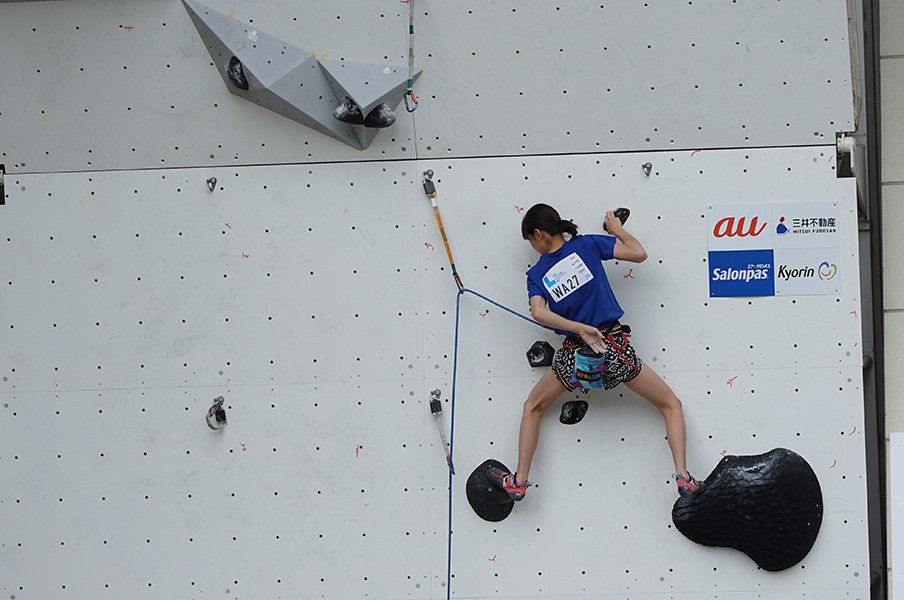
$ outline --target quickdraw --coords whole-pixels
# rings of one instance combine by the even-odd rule
[[[407,83],[407,88],[403,96],[406,109],[407,112],[412,113],[417,109],[418,105],[417,99],[413,92],[414,62],[414,0],[408,0],[409,10],[409,42],[408,59],[409,77]],[[409,104],[409,97],[411,102]]]
[[[453,277],[460,292],[464,287],[455,265],[448,240],[446,235],[436,199],[436,191],[435,186],[432,180],[433,174],[432,170],[424,171],[423,187],[428,198],[430,199],[438,226],[445,248],[452,272]]]

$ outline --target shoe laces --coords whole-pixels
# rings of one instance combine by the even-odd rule
[[[688,472],[686,476],[677,472],[672,475],[677,481],[679,483],[684,482],[695,486],[699,486],[699,482]]]
[[[517,482],[515,475],[512,473],[507,476],[508,481],[509,479],[508,485],[515,488],[523,487],[525,489],[534,485],[533,483],[528,481],[522,482]]]

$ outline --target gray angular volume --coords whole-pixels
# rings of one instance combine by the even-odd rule
[[[340,122],[333,117],[333,112],[348,96],[367,114],[382,102],[394,108],[401,102],[407,82],[407,70],[401,67],[331,60],[321,62],[309,51],[302,49],[211,9],[193,0],[182,0],[229,92],[359,149],[366,149],[380,130]]]

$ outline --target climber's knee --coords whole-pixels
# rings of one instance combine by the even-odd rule
[[[528,397],[524,403],[524,414],[532,414],[542,415],[545,411],[549,404],[550,403],[544,402],[540,394],[532,392]]]
[[[540,416],[559,397],[565,392],[565,389],[550,369],[533,388],[524,403],[524,414]]]
[[[533,389],[528,396],[524,404],[524,410],[525,414],[532,413],[538,415],[542,415],[545,411],[561,393],[557,388],[549,389],[538,386]]]
[[[663,415],[669,416],[673,414],[683,415],[683,411],[682,404],[679,398],[674,393],[670,393],[664,397],[658,406]]]

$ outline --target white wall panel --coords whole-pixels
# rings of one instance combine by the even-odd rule
[[[882,84],[881,93],[881,112],[882,132],[881,141],[882,179],[884,183],[904,181],[904,150],[900,141],[904,135],[904,116],[898,108],[900,104],[899,100],[904,94],[904,57],[880,60],[880,75]]]
[[[834,132],[852,129],[850,70],[845,2],[802,1],[586,2],[497,1],[478,4],[416,0],[416,63],[425,73],[418,82],[417,145],[420,156],[437,158],[661,149],[753,147],[834,143]],[[0,103],[0,151],[9,171],[24,173],[189,166],[214,166],[408,158],[415,156],[413,125],[403,110],[396,126],[380,134],[367,152],[360,152],[228,94],[180,1],[93,0],[78,2],[3,4],[0,8],[0,53],[7,57],[0,66],[5,95]],[[209,6],[324,57],[404,65],[407,57],[407,6],[396,2],[297,3],[208,0]]]
[[[0,208],[0,423],[0,479],[9,483],[0,494],[3,554],[0,587],[15,598],[125,597],[445,598],[447,472],[426,400],[430,389],[451,390],[455,290],[429,205],[416,181],[427,164],[437,172],[440,207],[464,284],[518,310],[527,309],[523,273],[537,256],[520,237],[521,208],[549,200],[588,232],[598,231],[603,210],[623,204],[633,210],[627,227],[645,244],[651,258],[641,265],[606,264],[641,357],[670,383],[686,406],[690,469],[704,476],[725,453],[758,454],[782,445],[803,454],[819,476],[825,500],[824,525],[812,552],[801,565],[781,573],[764,573],[739,552],[695,546],[671,527],[671,465],[658,412],[625,389],[594,394],[586,420],[573,428],[557,424],[558,405],[546,417],[532,476],[539,484],[503,524],[477,520],[464,500],[464,482],[472,469],[490,455],[514,464],[521,402],[540,373],[527,367],[523,351],[545,332],[471,296],[463,297],[455,443],[453,589],[456,597],[701,598],[868,598],[858,265],[853,181],[836,179],[831,148],[803,148],[395,162],[8,176],[9,201]],[[841,238],[840,295],[791,298],[709,299],[707,284],[705,209],[711,204],[838,201]],[[209,401],[225,395],[231,424],[221,433],[210,432],[202,422]],[[212,194],[204,182],[211,175],[220,183]]]
[[[178,371],[192,385],[218,385],[231,380],[278,381],[344,381],[350,373],[366,381],[392,376],[420,378],[416,365],[425,334],[428,356],[447,355],[452,331],[425,327],[423,319],[454,310],[446,259],[428,204],[413,177],[418,168],[410,164],[377,164],[96,174],[9,177],[12,193],[0,231],[4,235],[7,336],[20,353],[15,380],[45,390],[55,383],[77,388],[165,384]],[[796,150],[743,151],[451,161],[436,164],[441,206],[465,285],[525,312],[524,272],[537,256],[520,237],[521,208],[550,200],[586,231],[598,231],[604,210],[625,204],[633,210],[630,224],[653,257],[643,264],[613,263],[608,271],[639,342],[651,341],[651,359],[666,369],[778,368],[861,364],[854,207],[843,205],[852,182],[834,179],[833,155],[820,147]],[[842,230],[841,295],[785,298],[709,299],[705,215],[709,204],[824,201],[838,199]],[[502,329],[508,337],[531,326],[489,306],[465,313],[463,323]],[[852,326],[827,329],[824,311],[841,311]],[[749,320],[757,323],[739,346],[729,330]],[[801,333],[776,331],[768,326],[792,315]],[[496,376],[523,375],[526,365],[494,365]],[[392,344],[379,354],[359,343],[385,339]],[[27,353],[34,343],[60,349],[56,355]],[[769,178],[772,187],[762,191],[745,183]],[[822,330],[834,338],[830,346],[810,334]],[[216,174],[218,190],[209,193],[203,181]],[[451,356],[434,361],[451,374]],[[646,178],[639,166],[653,160],[654,171]],[[50,189],[73,190],[61,200]]]
[[[677,496],[667,474],[671,456],[662,438],[661,419],[655,409],[626,390],[593,396],[587,417],[576,427],[561,426],[553,416],[544,422],[532,475],[539,483],[508,519],[498,524],[483,523],[470,512],[461,484],[457,489],[453,566],[456,592],[465,598],[489,595],[562,597],[571,595],[597,597],[620,590],[629,598],[658,593],[662,599],[680,591],[709,591],[721,599],[725,591],[745,589],[771,599],[773,590],[805,590],[821,598],[842,590],[857,598],[868,599],[868,568],[866,561],[864,462],[862,455],[862,408],[858,402],[838,400],[862,394],[859,368],[832,369],[665,373],[666,382],[682,397],[688,422],[689,464],[715,465],[722,453],[757,454],[777,446],[793,447],[809,461],[821,481],[826,510],[820,535],[810,555],[800,565],[779,574],[766,574],[744,556],[730,550],[696,547],[674,530],[669,509]],[[456,451],[458,465],[476,465],[502,445],[501,456],[513,456],[517,443],[517,403],[474,402],[464,383],[456,426],[469,433]],[[814,407],[830,408],[816,423],[813,418]],[[727,386],[727,379],[737,376],[734,386]],[[500,431],[499,422],[512,424]],[[529,381],[519,390],[527,394]]]
[[[890,459],[888,466],[889,496],[889,505],[888,514],[890,521],[889,530],[890,540],[888,544],[890,557],[889,566],[891,589],[889,597],[893,599],[894,590],[904,589],[904,578],[902,569],[895,570],[893,565],[896,558],[904,554],[902,547],[902,541],[904,541],[904,532],[902,532],[902,523],[904,523],[904,490],[902,490],[902,459],[902,450],[904,450],[904,434],[892,431],[893,427],[889,427],[889,439],[888,448]]]
[[[894,400],[898,395],[898,390],[904,390],[904,372],[893,365],[897,364],[892,361],[892,368],[888,369],[886,376],[886,388],[890,390],[888,396],[893,399],[888,403],[886,411],[887,432],[899,432],[904,431],[904,413],[899,409],[898,404]],[[885,353],[894,361],[896,357],[904,356],[904,314],[900,311],[889,311],[884,315],[885,327]]]
[[[539,483],[506,521],[491,525],[473,516],[464,497],[464,483],[473,467],[492,456],[514,466],[521,404],[537,377],[523,356],[534,339],[559,339],[470,295],[463,297],[455,433],[453,595],[648,600],[869,598],[856,211],[854,182],[834,177],[834,132],[853,128],[845,2],[798,1],[589,2],[491,1],[479,4],[416,0],[417,126],[406,114],[362,153],[228,94],[180,1],[0,2],[0,163],[7,165],[6,205],[0,206],[0,532],[0,592],[14,600],[69,598],[446,598],[448,474],[427,400],[431,389],[443,390],[445,428],[450,428],[455,289],[433,216],[419,184],[422,170],[434,169],[447,232],[465,285],[523,312],[527,310],[523,273],[537,258],[519,232],[524,208],[548,201],[588,232],[598,232],[605,209],[630,206],[629,226],[651,255],[644,264],[606,264],[639,353],[679,393],[687,413],[689,468],[702,476],[725,454],[758,454],[782,445],[803,454],[818,475],[826,503],[822,529],[810,556],[784,573],[765,573],[738,552],[693,545],[671,525],[671,463],[658,411],[623,388],[593,395],[588,416],[573,428],[557,424],[558,405],[546,417],[531,477]],[[835,296],[710,300],[707,283],[706,215],[710,204],[827,202],[839,204],[841,292]],[[408,6],[397,2],[307,3],[207,0],[210,7],[328,58],[405,65]],[[212,433],[202,420],[213,397],[226,397],[230,426]]]
[[[892,56],[904,57],[904,20],[904,6],[896,2],[882,2],[879,4],[880,14],[880,52],[883,57]]]
[[[883,246],[883,279],[884,309],[889,310],[904,309],[904,275],[896,266],[900,257],[904,254],[904,242],[898,234],[904,227],[904,185],[883,185],[882,190],[883,199],[882,208]]]

